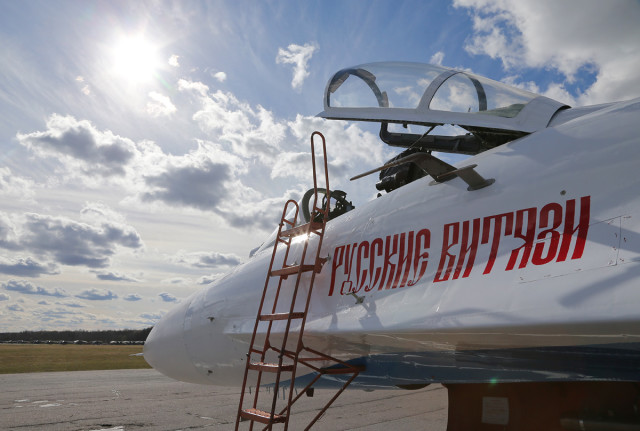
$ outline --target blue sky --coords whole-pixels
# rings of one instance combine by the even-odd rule
[[[247,259],[249,252],[269,234],[286,198],[299,197],[309,186],[308,136],[316,128],[327,135],[332,185],[347,191],[356,205],[373,197],[375,178],[349,184],[348,177],[379,165],[396,153],[378,141],[375,129],[369,125],[329,122],[314,117],[322,108],[322,93],[331,74],[344,67],[375,61],[415,61],[462,68],[577,106],[640,97],[640,4],[636,1],[496,1],[474,0],[436,1],[82,1],[28,1],[0,2],[0,310],[0,330],[84,328],[137,328],[151,325],[177,302]]]

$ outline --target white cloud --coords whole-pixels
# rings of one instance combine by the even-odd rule
[[[74,167],[87,176],[102,176],[125,175],[124,166],[131,162],[137,151],[134,144],[131,140],[115,135],[109,131],[103,132],[98,131],[89,121],[83,120],[79,121],[72,117],[54,114],[46,121],[47,131],[27,134],[17,134],[17,141],[44,159],[52,156],[66,163],[66,167]]]
[[[58,301],[54,304],[67,307],[74,308],[86,308],[86,305],[80,302],[76,301],[66,301],[62,302]]]
[[[83,76],[77,76],[75,80],[80,86],[81,90],[82,93],[88,96],[91,94],[91,89],[89,85],[85,83],[85,80]]]
[[[429,62],[430,64],[441,65],[444,58],[445,53],[441,51],[437,51],[430,59]]]
[[[183,91],[190,91],[198,97],[201,107],[193,116],[202,131],[210,135],[212,140],[216,139],[221,142],[231,142],[234,154],[244,157],[267,157],[271,159],[277,156],[280,150],[279,146],[286,134],[286,125],[276,120],[271,112],[259,105],[254,109],[248,104],[237,99],[232,93],[219,91],[209,94],[208,89],[204,84],[181,81],[179,88]]]
[[[225,205],[228,197],[234,188],[234,177],[246,169],[241,159],[223,150],[221,146],[207,142],[200,141],[197,149],[183,156],[174,156],[165,158],[157,174],[149,174],[144,177],[144,189],[140,195],[140,199],[144,202],[160,201],[170,205],[186,206],[202,210],[218,211],[220,207]]]
[[[214,74],[212,76],[220,82],[224,82],[226,80],[227,76],[228,75],[224,72],[220,71]]]
[[[198,268],[215,268],[223,266],[236,266],[242,263],[242,259],[238,256],[232,253],[204,252],[195,252],[187,253],[182,251],[172,258],[174,262]]]
[[[0,293],[0,301],[3,301],[10,300],[10,295],[4,293]]]
[[[175,55],[171,55],[168,61],[168,64],[173,67],[178,67],[180,66],[179,61],[179,56],[174,54]]]
[[[42,275],[55,275],[60,273],[59,267],[53,263],[41,263],[30,257],[24,258],[20,257],[12,258],[7,258],[0,256],[0,273],[5,274],[23,277],[38,277]]]
[[[126,301],[130,301],[132,302],[139,301],[143,298],[139,295],[134,293],[130,294],[128,294],[122,298]]]
[[[124,216],[111,208],[107,205],[101,202],[86,202],[80,213],[80,217],[84,222],[95,225],[100,225],[105,223],[126,224],[126,220]]]
[[[483,54],[501,60],[506,70],[514,70],[525,67],[555,69],[565,75],[567,83],[572,83],[580,69],[591,69],[596,73],[595,82],[579,94],[577,100],[578,104],[590,104],[620,100],[640,96],[640,75],[636,73],[640,65],[640,2],[618,0],[605,2],[597,0],[579,1],[527,0],[515,2],[504,0],[495,1],[483,0],[454,0],[454,6],[469,8],[472,14],[474,31],[465,48],[472,54]],[[564,92],[555,83],[548,93]]]
[[[153,91],[148,93],[148,95],[151,100],[147,103],[146,108],[148,114],[153,117],[165,117],[169,116],[177,111],[176,106],[171,102],[170,98],[157,92]]]
[[[141,238],[134,228],[126,224],[110,221],[104,221],[98,224],[91,224],[78,222],[65,217],[60,217],[31,213],[27,213],[23,215],[3,218],[12,220],[14,228],[13,242],[8,241],[2,242],[2,234],[3,228],[2,223],[3,217],[0,217],[0,247],[27,252],[54,260],[56,265],[85,266],[91,268],[102,268],[110,265],[110,259],[119,248],[127,248],[133,250],[142,249],[143,245]],[[38,273],[58,273],[55,265],[50,263],[45,265],[39,263],[31,259],[25,259],[21,261],[6,262],[5,270],[24,271],[30,271],[31,277]]]
[[[31,180],[14,175],[9,167],[0,167],[0,196],[11,199],[15,199],[23,201],[32,201],[34,196],[34,192],[33,190],[34,184]]]
[[[280,155],[276,160],[271,171],[271,178],[288,177],[294,177],[301,180],[308,181],[312,176],[309,169],[301,169],[302,166],[309,165],[310,156],[310,152],[288,152]]]
[[[160,293],[159,295],[164,302],[177,302],[179,301],[178,298],[171,294],[166,292],[162,292],[164,293]]]
[[[21,306],[17,304],[12,304],[14,305],[9,305],[8,304],[7,309],[11,311],[20,312],[24,311],[24,310]]]
[[[290,44],[287,49],[279,48],[277,57],[276,58],[276,63],[281,64],[293,64],[293,78],[291,84],[293,89],[300,90],[305,79],[305,78],[309,76],[308,67],[308,63],[314,53],[318,48],[315,43],[309,43],[302,45]]]
[[[37,295],[57,297],[61,298],[69,296],[65,290],[57,288],[51,289],[39,286],[36,286],[31,283],[26,281],[16,280],[12,280],[0,284],[4,289],[30,295]]]
[[[89,300],[112,300],[118,298],[118,295],[110,290],[106,290],[102,289],[93,288],[91,289],[87,289],[83,291],[79,294],[74,296],[78,297],[77,298]]]
[[[346,176],[351,175],[355,172],[359,173],[363,164],[367,166],[378,165],[391,157],[393,153],[382,143],[377,135],[363,130],[357,124],[338,121],[329,121],[316,117],[308,117],[297,115],[295,121],[288,122],[289,129],[295,138],[305,143],[305,149],[309,148],[307,143],[313,131],[321,130],[327,143],[327,150],[329,158],[329,166],[330,174],[334,179],[339,176]],[[310,155],[305,163],[300,159],[301,164],[299,168],[308,171],[310,164]],[[316,137],[318,146],[321,140]],[[349,145],[340,145],[347,142]]]
[[[209,90],[208,86],[200,82],[196,82],[190,81],[183,79],[178,80],[178,91],[192,91],[202,96],[206,96]]]
[[[98,279],[105,281],[116,281],[133,282],[137,282],[141,281],[131,276],[109,271],[93,271]]]

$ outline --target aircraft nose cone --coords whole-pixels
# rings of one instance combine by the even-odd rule
[[[188,300],[173,309],[155,325],[147,338],[144,347],[144,359],[156,370],[167,376],[178,380],[196,383],[201,383],[203,378],[195,367],[187,351],[184,336],[184,326],[185,314],[191,302]]]

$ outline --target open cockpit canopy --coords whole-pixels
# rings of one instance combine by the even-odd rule
[[[387,132],[387,123],[413,124],[431,127],[448,124],[457,125],[472,134],[455,137],[439,137],[431,135],[424,139],[421,146],[426,149],[473,154],[547,127],[553,115],[566,106],[560,102],[464,71],[456,70],[437,65],[397,62],[383,62],[366,64],[340,70],[328,81],[324,96],[324,110],[319,116],[330,119],[382,122],[381,138],[390,145],[405,147],[414,144],[421,135]]]

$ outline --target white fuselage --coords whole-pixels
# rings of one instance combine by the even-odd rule
[[[489,381],[491,375],[507,371],[505,380],[584,379],[608,378],[587,367],[576,367],[564,352],[574,352],[582,362],[595,347],[616,352],[637,351],[640,342],[640,141],[636,132],[640,118],[640,100],[611,105],[563,123],[561,115],[548,128],[467,159],[459,167],[477,163],[476,172],[496,183],[472,192],[460,178],[437,184],[427,176],[359,207],[327,223],[321,255],[330,257],[315,281],[304,336],[305,344],[344,359],[371,361],[367,376],[381,386],[407,382]],[[247,351],[271,254],[268,247],[209,287],[192,295],[155,325],[145,345],[145,358],[154,368],[176,379],[206,384],[241,385]],[[547,367],[536,359],[545,348],[563,357],[563,363]],[[292,257],[301,249],[301,244],[292,246]],[[614,378],[633,379],[629,373]],[[310,238],[312,250],[318,238]],[[275,324],[276,334],[284,326]]]

